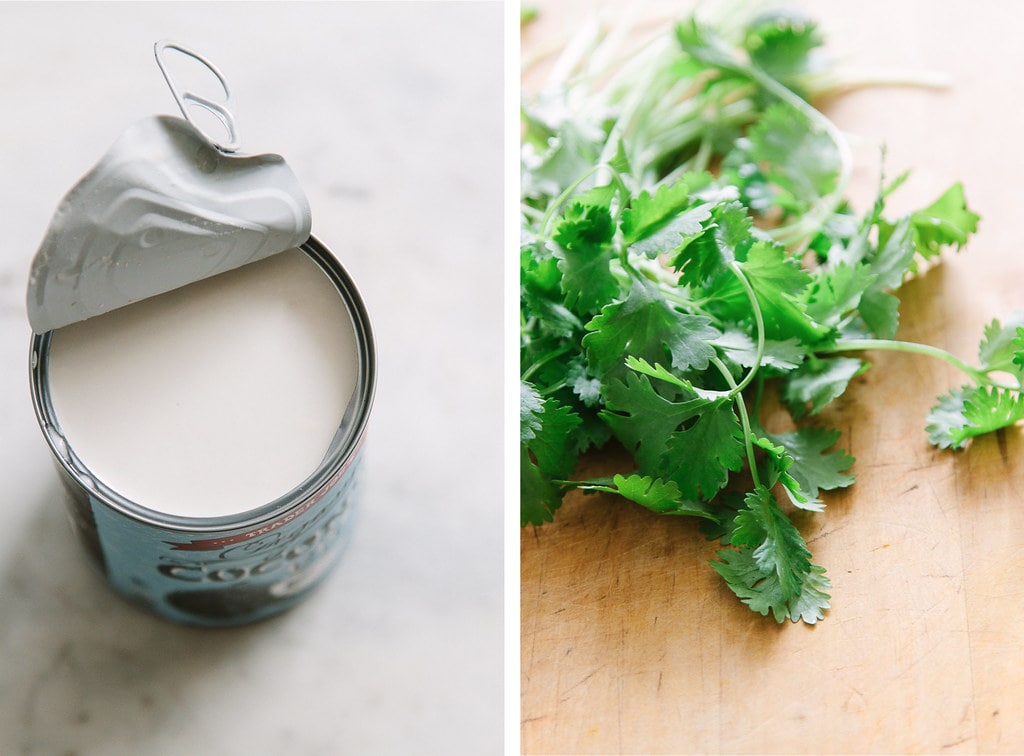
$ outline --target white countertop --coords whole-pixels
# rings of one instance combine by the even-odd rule
[[[4,503],[0,532],[0,754],[488,754],[502,751],[502,456],[501,447],[502,9],[500,3],[70,4],[0,3],[0,398],[0,472]],[[361,289],[376,329],[379,383],[369,439],[366,496],[358,529],[338,571],[304,604],[277,619],[241,629],[209,631],[180,627],[142,613],[115,596],[91,570],[67,526],[58,482],[32,412],[27,373],[29,332],[24,303],[29,262],[62,195],[88,170],[126,126],[149,115],[177,111],[151,54],[155,40],[173,38],[205,54],[223,70],[232,88],[245,152],[277,151],[290,162],[311,200],[314,233],[336,252]]]

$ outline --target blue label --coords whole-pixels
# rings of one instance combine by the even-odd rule
[[[122,595],[172,620],[196,625],[225,626],[254,621],[283,611],[299,600],[330,571],[351,536],[351,521],[358,487],[359,467],[358,460],[318,497],[314,497],[260,526],[205,534],[174,531],[135,520],[89,496],[109,583]]]

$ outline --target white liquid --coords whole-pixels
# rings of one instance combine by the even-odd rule
[[[93,475],[124,496],[147,508],[176,515],[210,517],[238,513],[257,508],[292,490],[317,468],[336,432],[355,387],[358,368],[354,329],[347,307],[326,275],[302,251],[290,250],[270,258],[55,331],[51,343],[49,378],[55,415],[69,444]]]

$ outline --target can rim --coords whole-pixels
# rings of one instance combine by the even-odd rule
[[[238,513],[213,517],[183,516],[151,509],[122,495],[95,477],[63,436],[50,397],[48,375],[49,348],[52,331],[31,334],[29,362],[30,383],[33,406],[40,429],[56,463],[93,498],[133,519],[170,530],[193,533],[217,533],[255,528],[278,519],[293,510],[311,505],[335,482],[354,460],[362,445],[376,388],[376,353],[373,333],[365,304],[349,274],[334,254],[312,234],[299,248],[312,259],[329,278],[350,311],[356,338],[358,373],[352,401],[326,454],[315,470],[296,486],[268,503]]]

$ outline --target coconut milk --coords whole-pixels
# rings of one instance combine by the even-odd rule
[[[261,507],[288,493],[305,480],[322,461],[348,407],[358,380],[357,346],[351,316],[337,289],[312,259],[295,249],[53,331],[49,353],[49,385],[54,414],[64,438],[93,476],[124,497],[147,509],[178,516],[207,518],[238,514]]]

